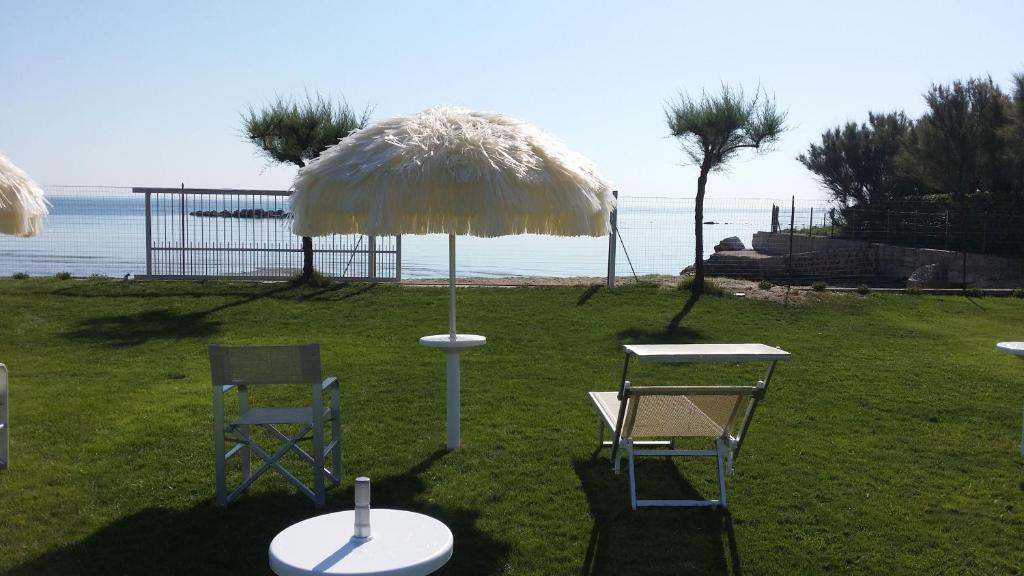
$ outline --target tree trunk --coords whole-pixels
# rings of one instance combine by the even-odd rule
[[[304,236],[302,239],[303,263],[303,268],[301,278],[302,282],[306,282],[310,280],[314,271],[313,262],[313,249],[312,238]]]
[[[314,270],[313,246],[311,237],[303,236],[302,239],[303,267],[301,277],[301,283],[307,283],[312,277]],[[306,165],[300,157],[292,160],[300,169]]]
[[[698,181],[697,195],[695,201],[695,256],[694,269],[695,275],[691,290],[695,294],[699,294],[703,291],[704,277],[703,244],[703,203],[706,190],[707,175],[709,170],[702,166]]]

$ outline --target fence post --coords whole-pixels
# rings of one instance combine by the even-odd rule
[[[829,213],[830,221],[830,238],[834,238],[834,224],[835,208],[831,208]]]
[[[369,280],[374,280],[377,278],[376,261],[376,235],[367,235],[368,243],[368,253],[367,272]]]
[[[397,235],[395,241],[396,258],[395,262],[396,262],[395,266],[396,268],[395,273],[396,277],[396,281],[401,282],[401,256],[402,252],[401,247],[401,235]]]
[[[949,213],[948,208],[945,212],[945,221],[944,244],[944,250],[948,250],[949,246]]]
[[[810,216],[809,235],[816,235],[814,229],[814,221],[813,214],[814,210],[812,205],[810,208]]]
[[[146,276],[152,276],[152,229],[151,206],[151,192],[145,192],[145,225],[146,247]]]
[[[986,253],[987,243],[988,211],[987,213],[987,209],[983,214],[983,223],[982,221],[983,229],[981,250],[982,254]]]
[[[961,227],[962,264],[963,269],[962,272],[962,287],[966,290],[968,286],[967,283],[967,270],[968,258],[967,251],[968,247],[967,238],[967,211],[964,209],[961,216],[962,220]]]
[[[186,212],[184,186],[182,182],[181,187],[181,196],[180,200],[181,222],[181,275],[186,276],[186,250],[187,246],[186,227]]]
[[[618,191],[613,191],[612,194],[615,200],[615,206],[612,210],[610,216],[610,222],[609,243],[607,265],[607,288],[614,288],[615,282],[616,258],[617,215],[618,203]]]
[[[791,196],[791,219],[790,223],[789,246],[788,269],[788,287],[792,287],[793,265],[792,267],[793,255],[793,246],[795,222],[795,196]]]

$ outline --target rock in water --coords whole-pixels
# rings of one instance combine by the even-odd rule
[[[738,251],[746,249],[741,240],[737,237],[734,236],[723,239],[719,244],[714,247],[715,252],[730,251]]]

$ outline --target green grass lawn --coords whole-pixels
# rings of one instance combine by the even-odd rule
[[[463,450],[446,454],[444,448],[444,358],[440,352],[418,346],[418,337],[447,330],[445,289],[378,285],[341,285],[323,289],[259,284],[0,279],[0,360],[11,368],[12,467],[0,474],[0,573],[20,575],[75,574],[267,574],[267,546],[278,530],[315,513],[310,502],[270,473],[225,511],[213,506],[212,422],[207,343],[321,343],[325,372],[341,377],[344,426],[344,483],[328,491],[328,511],[351,508],[354,476],[373,478],[373,505],[422,511],[445,521],[455,533],[455,550],[447,574],[1020,574],[1024,563],[1024,472],[1019,453],[1024,361],[994,350],[998,340],[1024,340],[1024,300],[884,295],[828,295],[819,303],[790,307],[729,297],[702,297],[673,329],[665,331],[687,300],[688,293],[652,287],[471,288],[459,290],[459,331],[487,335],[488,345],[463,354]],[[780,365],[729,482],[729,514],[697,509],[629,509],[626,475],[613,475],[606,452],[594,457],[598,422],[585,392],[617,387],[624,342],[765,342],[791,351],[792,361]],[[715,496],[712,462],[668,463],[657,458],[639,465],[642,497]],[[739,367],[645,367],[632,374],[633,383],[750,383],[761,374]]]

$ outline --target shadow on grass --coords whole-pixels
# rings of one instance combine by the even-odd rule
[[[686,317],[696,304],[700,298],[700,292],[691,292],[690,296],[682,308],[670,321],[665,331],[668,333],[678,330],[682,320]]]
[[[14,568],[7,574],[14,576],[129,574],[173,575],[238,574],[271,574],[268,563],[268,546],[275,535],[290,525],[315,515],[353,508],[353,493],[350,483],[346,489],[331,491],[324,511],[315,511],[307,497],[293,493],[277,492],[244,495],[225,509],[217,508],[211,500],[185,510],[153,507],[141,510],[111,523],[80,541],[46,553]],[[498,574],[504,566],[509,547],[475,528],[479,512],[427,504],[416,499],[426,488],[418,476],[445,454],[439,451],[402,475],[373,481],[373,506],[380,508],[398,508],[427,514],[445,523],[454,532],[454,556],[439,574]]]
[[[675,343],[673,344],[688,343],[701,339],[700,333],[694,329],[681,325],[683,321],[699,300],[700,295],[691,293],[690,297],[679,312],[673,316],[666,327],[662,330],[639,328],[633,328],[622,330],[617,333],[618,338],[625,343],[648,344]]]
[[[582,306],[588,302],[595,294],[601,290],[602,286],[598,284],[594,284],[587,287],[581,294],[577,301],[577,306]]]
[[[628,473],[625,468],[619,476],[613,473],[610,461],[606,458],[578,460],[573,465],[587,497],[593,524],[581,572],[582,576],[626,574],[717,574],[741,576],[742,567],[735,539],[731,517],[727,510],[703,508],[645,508],[634,511],[630,505],[628,489]],[[674,464],[663,459],[641,459],[637,465],[638,484],[641,497],[690,498],[706,498],[681,476]]]
[[[172,299],[197,298],[237,297],[238,301],[227,306],[229,307],[265,298],[302,301],[337,295],[339,299],[349,298],[376,288],[379,283],[347,282],[335,282],[321,288],[284,282],[269,284],[265,283],[197,280],[193,281],[148,280],[144,281],[121,282],[111,281],[95,282],[87,281],[69,286],[62,286],[51,291],[51,295],[73,298],[107,298]],[[164,287],[173,282],[177,289],[169,293]]]
[[[68,338],[116,347],[138,346],[152,340],[174,340],[186,338],[208,339],[221,331],[222,322],[209,317],[221,311],[249,304],[267,298],[280,298],[284,296],[301,301],[317,300],[324,301],[338,301],[361,295],[375,288],[378,284],[357,284],[339,283],[312,291],[286,284],[258,292],[238,294],[239,299],[205,310],[183,313],[166,310],[149,310],[137,313],[86,319],[64,334]],[[99,297],[84,288],[85,292],[77,292],[73,289],[62,289],[59,294],[71,296]],[[152,294],[124,294],[120,296],[107,294],[109,298],[126,297],[156,297]],[[175,297],[201,295],[187,292],[182,294],[175,293]],[[205,296],[216,296],[219,294],[205,294]],[[346,291],[350,286],[354,289]]]
[[[68,338],[116,347],[127,347],[140,345],[152,340],[174,340],[186,338],[206,338],[220,332],[221,322],[207,318],[207,312],[178,313],[168,310],[156,310],[132,314],[86,319],[73,329],[64,333]]]
[[[301,301],[308,301],[312,300],[323,301],[338,301],[353,298],[376,289],[379,283],[352,284],[348,283],[337,283],[330,286],[319,289],[315,291],[298,295],[297,299]],[[348,291],[344,291],[351,287],[352,289]]]

